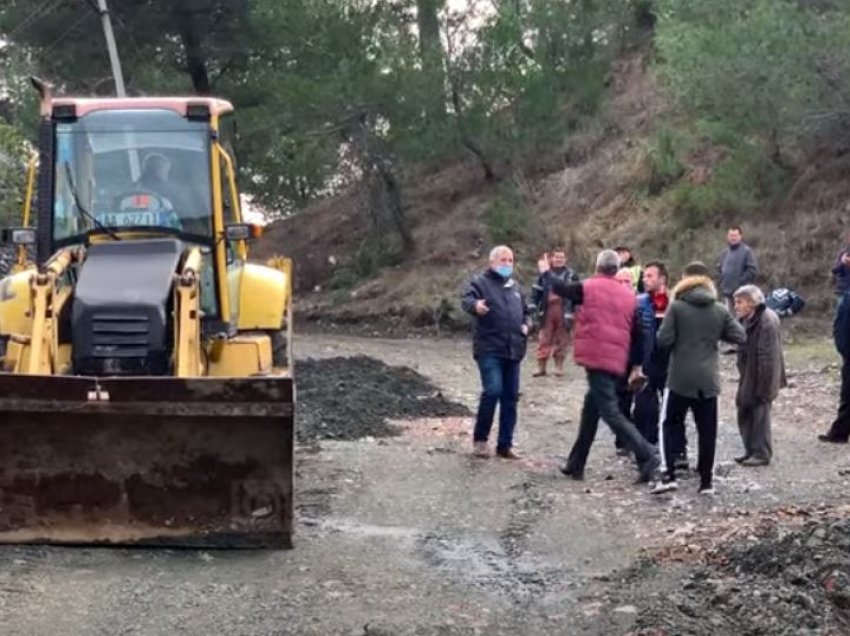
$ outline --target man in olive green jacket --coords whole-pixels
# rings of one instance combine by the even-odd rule
[[[698,470],[701,479],[700,494],[714,494],[712,479],[717,431],[717,399],[721,390],[719,371],[719,341],[741,346],[746,340],[746,332],[725,306],[720,303],[708,269],[703,263],[694,262],[685,269],[683,278],[673,291],[673,301],[667,311],[657,336],[657,346],[670,352],[668,379],[669,393],[666,416],[663,427],[666,473],[653,489],[654,494],[676,489],[674,449],[683,447],[684,425],[688,409],[693,412],[698,434]]]

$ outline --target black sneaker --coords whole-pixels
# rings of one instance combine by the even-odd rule
[[[653,455],[651,458],[639,465],[639,475],[637,483],[646,483],[652,481],[656,476],[660,465],[660,461],[658,457]]]
[[[704,485],[700,485],[699,494],[705,496],[711,496],[715,495],[715,490],[712,484]]]
[[[577,469],[577,468],[566,463],[560,470],[564,475],[570,477],[574,480],[579,481],[584,481],[584,473],[583,469]]]

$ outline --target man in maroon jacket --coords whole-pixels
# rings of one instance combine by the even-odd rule
[[[620,263],[617,253],[606,249],[597,256],[596,275],[581,283],[566,283],[556,280],[550,281],[553,291],[580,306],[578,311],[574,341],[574,358],[576,363],[585,368],[588,381],[588,391],[585,397],[579,433],[567,462],[561,472],[578,480],[583,479],[585,464],[601,417],[637,459],[641,482],[649,481],[655,474],[660,462],[653,446],[647,442],[634,425],[620,410],[616,390],[617,379],[631,372],[632,381],[638,379],[642,359],[642,327],[634,291],[615,280]],[[548,272],[548,262],[541,260],[538,264],[541,274]]]

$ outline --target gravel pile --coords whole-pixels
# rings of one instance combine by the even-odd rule
[[[665,597],[653,602],[639,614],[636,634],[752,635],[779,634],[850,634],[850,519],[808,523],[804,528],[784,534],[778,530],[770,536],[751,542],[723,548],[718,554],[721,564],[699,567],[683,580],[677,589]]]
[[[447,400],[429,380],[408,367],[393,367],[371,357],[358,356],[324,359],[297,359],[295,366],[297,398],[297,427],[299,440],[303,442],[318,439],[353,440],[369,436],[381,437],[399,434],[397,429],[386,420],[431,417],[465,416],[470,414],[469,408]]]

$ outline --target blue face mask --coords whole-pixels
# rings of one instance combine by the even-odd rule
[[[513,270],[513,265],[498,265],[495,270],[499,275],[506,279],[511,277]]]

